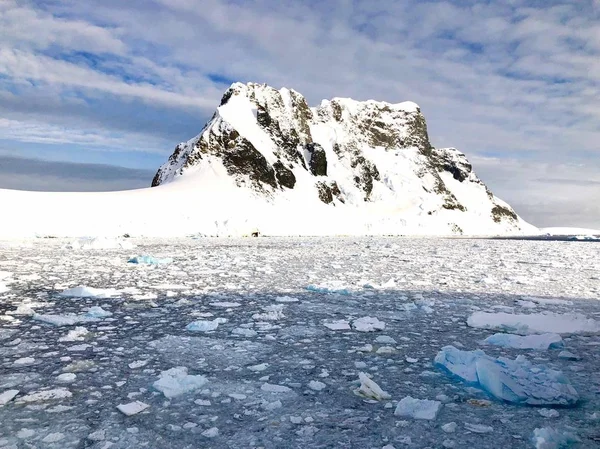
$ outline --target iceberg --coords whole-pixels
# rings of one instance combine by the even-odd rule
[[[485,391],[495,398],[516,404],[537,405],[557,405],[570,406],[575,404],[579,399],[579,395],[566,377],[559,371],[553,370],[541,365],[533,365],[523,356],[519,356],[514,360],[502,357],[495,359],[486,355],[482,350],[470,351],[463,351],[451,346],[446,346],[435,356],[434,365],[448,373],[468,383]]]
[[[153,383],[153,387],[157,390],[163,393],[166,398],[171,398],[176,397],[188,392],[194,391],[205,385],[208,381],[204,376],[198,375],[187,375],[187,367],[177,367],[161,372],[158,380]]]
[[[564,347],[564,343],[560,335],[553,333],[548,333],[536,335],[521,336],[510,334],[498,333],[485,338],[484,343],[508,348],[541,350],[556,349]]]
[[[410,417],[416,419],[432,420],[436,418],[441,408],[441,402],[437,401],[424,399],[424,400],[412,398],[411,396],[407,396],[399,402],[393,414],[397,416]]]

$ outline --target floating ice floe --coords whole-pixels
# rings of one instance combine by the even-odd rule
[[[492,426],[484,425],[485,424],[468,423],[464,423],[465,428],[469,431],[475,433],[481,434],[486,433],[490,433],[494,430]]]
[[[534,405],[574,405],[579,399],[579,395],[562,372],[553,370],[541,365],[532,365],[524,356],[519,356],[514,360],[501,357],[497,359],[487,356],[482,350],[470,351],[463,351],[451,346],[445,346],[437,355],[433,361],[436,366],[468,383],[485,391],[495,398],[512,403]]]
[[[363,332],[372,332],[386,329],[385,328],[385,323],[381,321],[374,317],[367,316],[357,319],[353,321],[352,326],[356,331]]]
[[[177,367],[161,372],[159,379],[153,383],[153,387],[157,390],[162,392],[166,398],[171,398],[176,397],[181,395],[198,389],[205,385],[208,381],[205,376],[197,375],[188,375],[186,367]]]
[[[252,317],[254,320],[265,321],[274,321],[279,320],[286,317],[283,312],[284,305],[280,304],[275,305],[270,305],[263,308],[264,313],[253,314]]]
[[[334,321],[324,322],[323,325],[328,328],[332,330],[350,330],[351,328],[349,322],[344,320],[338,320]]]
[[[381,389],[379,385],[369,377],[366,373],[360,372],[359,375],[360,386],[354,390],[354,393],[365,398],[379,401],[384,400],[390,399],[391,397],[388,393]]]
[[[565,449],[576,443],[582,441],[573,432],[561,430],[557,430],[549,427],[543,428],[535,428],[533,434],[532,441],[536,449]]]
[[[78,286],[73,288],[65,290],[59,294],[59,296],[66,297],[96,298],[112,298],[119,295],[121,293],[117,290],[112,288],[104,289],[90,287],[84,286]]]
[[[130,403],[124,404],[119,404],[117,407],[118,410],[127,416],[131,416],[139,413],[145,410],[150,407],[149,405],[140,401],[135,401]]]
[[[552,305],[569,306],[573,305],[573,301],[555,298],[546,298],[538,297],[524,296],[521,298],[525,301],[529,301],[537,304],[544,305]]]
[[[218,318],[210,321],[204,320],[200,320],[189,323],[186,327],[186,330],[190,331],[199,332],[207,332],[212,331],[217,329],[221,321]]]
[[[433,420],[437,417],[442,405],[440,401],[416,399],[409,396],[407,396],[398,403],[393,415],[404,417],[410,417],[416,419]]]
[[[280,385],[265,383],[261,386],[261,390],[266,392],[277,393],[287,393],[292,391],[290,387]]]
[[[94,321],[96,319],[82,315],[67,314],[65,315],[41,314],[34,313],[32,317],[34,320],[43,322],[57,326],[65,326],[78,324],[78,323]]]
[[[487,344],[510,348],[523,349],[544,350],[562,348],[564,343],[560,335],[553,333],[537,334],[524,336],[509,334],[497,333],[486,338],[484,341]]]
[[[79,326],[74,329],[68,331],[67,335],[63,336],[58,339],[59,342],[66,342],[83,341],[85,336],[89,334],[89,331],[84,327]]]
[[[14,402],[21,403],[41,402],[45,401],[63,399],[72,397],[72,393],[67,389],[62,387],[57,389],[44,390],[36,392],[20,397]]]
[[[19,392],[19,390],[11,389],[0,393],[0,407],[4,406],[5,405],[16,397]]]
[[[244,337],[248,337],[248,338],[257,336],[258,334],[257,332],[251,329],[239,327],[232,330],[232,334]]]
[[[310,292],[326,294],[351,295],[353,293],[345,287],[340,284],[342,283],[332,282],[331,283],[318,285],[308,285],[305,289]]]
[[[570,313],[564,314],[553,313],[525,314],[512,314],[500,312],[496,313],[482,312],[475,312],[468,317],[467,323],[470,327],[486,329],[496,329],[508,332],[526,335],[542,333],[573,334],[600,334],[600,322],[580,314],[574,314]]]
[[[104,310],[102,307],[97,306],[93,306],[86,312],[85,317],[93,319],[101,319],[109,317],[113,315],[112,312]]]
[[[173,258],[157,258],[152,256],[144,255],[142,256],[136,256],[129,259],[127,263],[134,264],[159,265],[169,264],[173,262]]]
[[[0,281],[0,294],[5,293],[9,291],[10,291],[10,287],[8,287],[5,283],[1,283]]]

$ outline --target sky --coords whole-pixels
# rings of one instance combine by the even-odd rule
[[[401,0],[298,0],[290,3],[271,0],[0,0],[0,188],[43,190],[110,190],[148,186],[157,167],[164,162],[178,143],[196,136],[215,110],[224,91],[234,81],[263,83],[298,90],[315,107],[323,98],[350,97],[358,100],[413,101],[419,104],[427,120],[430,136],[435,147],[457,147],[467,155],[476,171],[496,195],[510,203],[522,217],[539,226],[574,226],[600,228],[600,0],[476,0],[425,1]]]

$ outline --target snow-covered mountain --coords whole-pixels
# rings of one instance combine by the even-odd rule
[[[178,145],[169,159],[158,171],[150,188],[117,192],[73,193],[29,192],[0,189],[0,203],[4,216],[0,223],[0,237],[31,236],[183,236],[187,235],[238,236],[259,233],[265,235],[478,235],[539,234],[539,230],[520,219],[509,205],[494,196],[478,178],[464,155],[454,148],[436,149],[430,145],[425,120],[417,105],[409,102],[394,104],[372,101],[360,102],[341,98],[325,101],[317,108],[310,108],[302,95],[290,89],[277,90],[265,85],[235,83],[226,92],[215,114],[196,138]]]
[[[206,178],[208,173],[225,175],[232,183],[213,185],[197,192],[198,197],[223,195],[233,184],[266,206],[270,205],[274,214],[294,208],[304,210],[332,234],[361,233],[412,234],[496,234],[534,232],[535,228],[521,220],[510,206],[495,196],[476,175],[464,154],[453,148],[435,149],[430,143],[425,119],[418,106],[410,101],[396,104],[369,100],[361,102],[343,98],[322,101],[320,107],[310,108],[302,95],[291,89],[275,89],[267,85],[235,83],[226,91],[216,112],[198,136],[177,146],[170,158],[156,173],[151,186],[162,186],[174,181]],[[257,230],[267,228],[258,215],[246,217],[256,224]],[[238,204],[223,202],[221,207],[236,211]],[[318,220],[324,212],[328,221]],[[277,233],[289,228],[285,225]]]

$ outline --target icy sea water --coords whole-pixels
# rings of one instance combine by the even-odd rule
[[[0,448],[404,448],[531,448],[534,429],[547,427],[573,432],[581,441],[569,447],[600,448],[600,335],[563,335],[565,347],[576,359],[559,358],[560,350],[532,351],[481,345],[483,340],[497,331],[468,328],[466,318],[475,311],[579,313],[600,321],[600,263],[597,245],[557,242],[387,238],[289,239],[252,239],[202,239],[152,240],[130,239],[136,248],[112,250],[67,250],[68,241],[56,239],[17,243],[0,243],[0,397],[9,390],[19,390],[15,398],[0,406]],[[492,357],[526,355],[530,361],[563,371],[578,392],[582,400],[573,408],[541,408],[503,403],[442,373],[432,362],[439,350],[449,344],[465,350],[482,349]],[[443,405],[433,421],[393,415],[398,402],[406,397],[441,401]],[[94,305],[113,315],[59,327],[39,320],[39,315],[85,315]],[[368,374],[391,398],[373,402],[355,394],[360,371]],[[173,385],[168,398],[154,386],[163,371],[185,366],[188,377]],[[79,286],[112,290],[86,298],[59,296],[62,291]],[[173,259],[172,264],[135,266],[126,261],[140,255]],[[185,330],[188,323],[218,320],[216,328],[202,332]],[[116,406],[139,401],[149,407],[128,417]],[[353,327],[354,320],[366,317],[378,320],[363,320],[359,330]],[[371,327],[380,322],[386,325],[382,331]],[[566,300],[545,302],[535,298]]]

